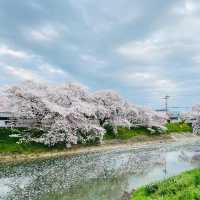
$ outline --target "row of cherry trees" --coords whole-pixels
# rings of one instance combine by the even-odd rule
[[[112,91],[100,91],[93,93],[83,86],[78,84],[70,83],[60,86],[42,84],[31,82],[27,82],[20,85],[9,88],[6,92],[7,100],[6,102],[15,114],[17,118],[29,120],[31,119],[34,123],[33,126],[40,127],[40,129],[44,130],[44,133],[38,137],[34,137],[30,134],[25,138],[27,139],[46,144],[47,145],[52,146],[58,143],[64,143],[68,146],[79,143],[97,142],[101,143],[104,135],[106,131],[105,127],[110,125],[117,134],[117,127],[127,127],[129,128],[137,126],[150,127],[156,127],[161,126],[166,122],[167,118],[164,114],[158,113],[150,109],[136,106],[127,102],[116,93]]]
[[[200,105],[196,105],[192,107],[192,111],[190,112],[182,113],[181,118],[188,123],[191,123],[193,128],[193,133],[198,134],[196,135],[200,135]]]

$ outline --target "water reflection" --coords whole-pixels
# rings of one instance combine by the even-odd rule
[[[199,162],[197,158],[193,163],[192,159],[200,149],[200,142],[196,141],[197,142],[189,143],[163,144],[156,146],[148,145],[141,149],[134,149],[113,151],[101,153],[86,154],[69,158],[63,158],[53,159],[28,163],[24,163],[16,165],[0,166],[0,194],[1,199],[24,200],[30,199],[53,200],[87,200],[120,200],[125,192],[129,192],[133,189],[145,184],[168,177],[189,169],[199,166]]]

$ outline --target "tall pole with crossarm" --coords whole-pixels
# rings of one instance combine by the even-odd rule
[[[168,101],[170,97],[171,96],[166,95],[163,99],[165,100],[165,110],[167,114],[168,112]]]

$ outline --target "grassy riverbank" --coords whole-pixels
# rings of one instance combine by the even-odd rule
[[[190,171],[182,174],[178,176],[167,179],[167,180],[146,186],[139,189],[132,194],[131,200],[200,200],[200,169],[197,169]]]
[[[150,138],[152,137],[164,135],[169,135],[175,133],[186,133],[192,132],[192,128],[191,125],[188,124],[183,122],[178,122],[174,123],[168,123],[164,126],[168,129],[165,131],[159,129],[155,129],[155,132],[153,133],[148,129],[144,127],[135,128],[131,129],[125,128],[118,128],[118,132],[119,133],[115,134],[111,131],[108,131],[105,136],[105,139],[108,140],[110,139],[127,140],[137,137],[142,137],[146,136]]]
[[[115,134],[111,131],[107,131],[107,132],[104,137],[104,140],[110,140],[114,139],[123,140],[127,140],[133,138],[137,136],[142,136],[146,135],[147,136],[151,136],[150,131],[149,131],[145,128],[141,127],[139,128],[130,129],[126,128],[118,128],[118,132],[119,133]]]
[[[135,142],[139,142],[157,140],[163,140],[170,139],[170,134],[176,132],[180,133],[183,132],[191,132],[192,130],[190,126],[186,124],[182,123],[176,123],[174,124],[168,124],[165,126],[169,129],[168,130],[167,132],[161,132],[158,130],[153,133],[148,129],[146,128],[141,127],[132,129],[124,128],[118,128],[118,132],[116,135],[112,130],[108,130],[104,137],[104,143],[107,144],[122,143]],[[19,139],[20,138],[10,136],[19,134],[23,135],[27,131],[31,131],[32,136],[33,135],[37,135],[42,134],[40,130],[34,130],[36,129],[31,130],[17,129],[1,128],[0,131],[0,154],[4,153],[5,154],[11,153],[12,154],[28,154],[44,152],[58,151],[62,151],[66,149],[64,145],[56,145],[55,147],[51,148],[48,147],[44,145],[35,143],[18,143]],[[89,144],[87,145],[77,145],[72,148],[86,147],[90,146],[93,144]]]
[[[185,132],[192,132],[192,126],[186,123],[182,122],[178,122],[174,123],[168,123],[166,124],[166,128],[167,128],[169,133],[173,133],[174,132],[178,133]]]
[[[22,154],[20,153],[27,154],[35,153],[46,152],[51,151],[51,149],[44,145],[36,143],[18,143],[19,139],[20,138],[14,137],[10,137],[10,136],[22,133],[24,132],[24,129],[15,129],[5,128],[1,128],[0,131],[0,153],[5,153]],[[58,146],[53,149],[64,149],[64,147],[60,146]]]
[[[57,145],[51,148],[42,144],[34,143],[19,143],[19,138],[11,137],[14,134],[19,134],[21,131],[22,135],[24,130],[16,129],[0,129],[0,154],[35,154],[39,153],[65,151],[70,149],[66,149],[65,145]],[[157,135],[159,134],[150,134],[147,130],[143,128],[133,129],[130,130],[126,128],[119,128],[118,133],[119,134],[115,135],[106,134],[104,138],[104,145],[121,144],[125,144],[130,142],[133,143],[150,141],[157,140],[162,140],[169,139],[169,135],[167,134]],[[91,146],[95,146],[95,144],[90,144],[80,145],[80,144],[72,147],[71,149],[84,148]]]

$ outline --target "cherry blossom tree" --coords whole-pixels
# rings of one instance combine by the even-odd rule
[[[139,126],[148,127],[157,126],[161,126],[166,122],[167,117],[152,110],[147,108],[142,108],[131,104],[126,101],[115,92],[113,91],[100,91],[92,93],[85,87],[79,84],[67,83],[61,86],[49,85],[31,82],[30,81],[20,85],[9,88],[6,92],[12,109],[17,117],[25,120],[30,119],[32,120],[31,127],[43,129],[45,133],[36,138],[29,135],[29,140],[43,143],[50,146],[60,143],[65,143],[67,147],[71,146],[72,144],[83,143],[101,143],[104,135],[106,131],[105,128],[107,125],[112,126],[117,134],[117,127],[127,127],[129,128]]]
[[[192,124],[193,129],[193,133],[196,134],[198,134],[199,136],[200,132],[200,106],[198,103],[196,106],[195,104],[192,108],[192,111],[190,112],[186,112],[181,114],[181,119],[188,123]]]
[[[9,98],[6,98],[8,97],[2,94],[0,97],[0,112],[9,112],[10,111],[9,104]]]
[[[193,121],[192,125],[193,129],[193,133],[199,135],[200,135],[200,115],[198,116],[197,116],[195,121]]]

